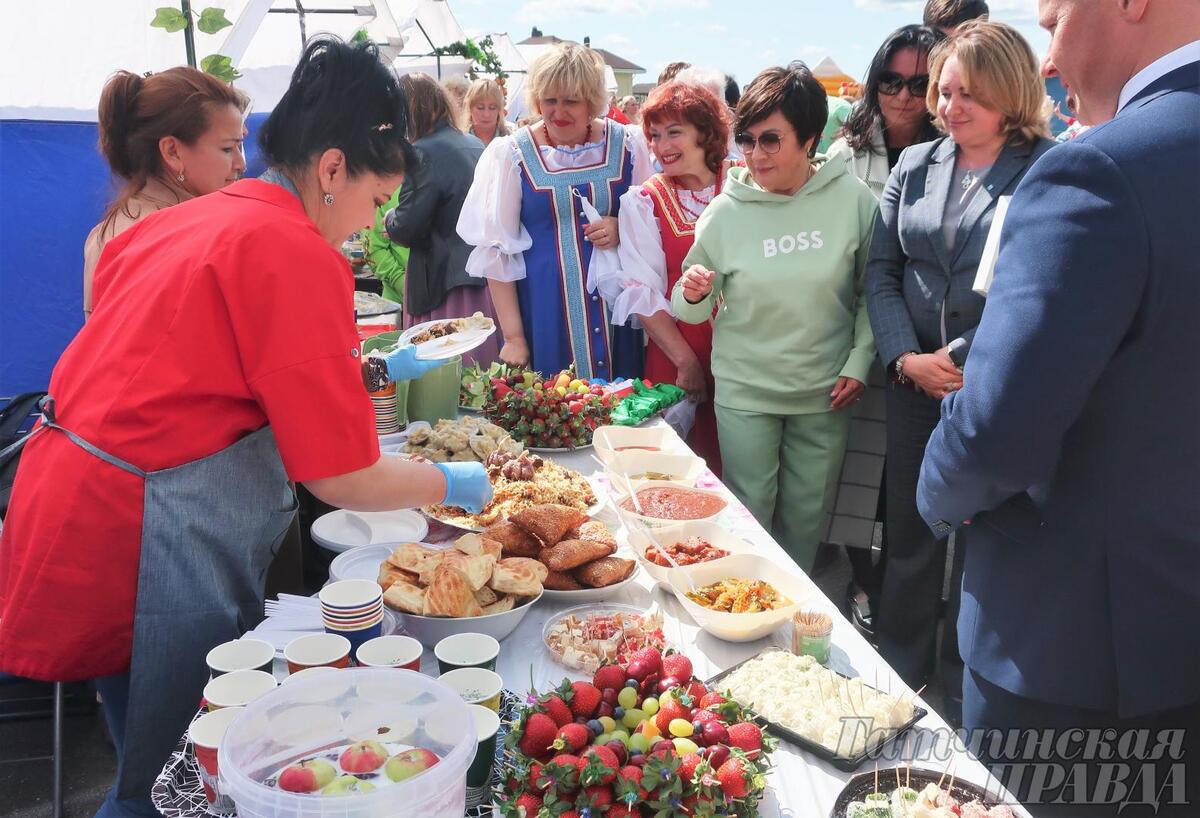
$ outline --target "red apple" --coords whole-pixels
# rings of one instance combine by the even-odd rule
[[[387,761],[388,755],[386,748],[380,742],[369,740],[355,743],[346,748],[339,757],[339,764],[344,772],[352,774],[367,773],[377,770]]]
[[[439,759],[437,755],[427,749],[415,748],[400,753],[388,759],[385,769],[385,773],[394,783],[413,777],[438,763]]]
[[[338,771],[329,761],[322,759],[309,759],[289,766],[282,771],[277,782],[280,789],[290,792],[303,793],[316,792],[332,782],[338,776]]]

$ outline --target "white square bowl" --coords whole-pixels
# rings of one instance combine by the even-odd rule
[[[654,453],[690,454],[690,450],[668,425],[648,426],[650,427],[600,426],[593,433],[593,443],[597,456],[606,464],[612,461],[623,447],[649,447],[647,448],[631,448],[626,450]]]
[[[622,493],[626,492],[627,481],[636,488],[650,480],[663,481],[658,478],[639,476],[649,473],[668,475],[673,479],[666,481],[688,487],[694,486],[707,469],[707,463],[701,458],[691,454],[674,454],[639,451],[625,451],[616,453],[612,460],[608,462],[606,471],[612,484]]]
[[[710,520],[683,522],[660,528],[639,530],[633,527],[629,533],[628,541],[643,567],[657,582],[667,586],[667,575],[671,568],[657,565],[646,558],[646,549],[652,545],[662,547],[697,537],[718,548],[728,551],[731,558],[734,554],[752,553],[755,549],[754,545],[737,537],[722,525]],[[729,559],[725,557],[699,564],[707,565]]]
[[[790,570],[763,556],[745,553],[687,567],[669,569],[667,576],[667,583],[686,611],[703,630],[725,641],[736,642],[754,641],[775,631],[789,621],[796,610],[806,605],[816,592],[810,580],[794,568]],[[691,601],[685,594],[690,590],[689,577],[696,588],[722,580],[734,578],[768,582],[791,603],[775,610],[755,613],[730,613],[714,611]]]

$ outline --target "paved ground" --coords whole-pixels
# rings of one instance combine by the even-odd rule
[[[51,764],[48,758],[52,744],[52,722],[48,716],[14,721],[0,721],[0,818],[48,818],[51,814]],[[93,700],[85,686],[74,688],[64,732],[65,759],[63,784],[66,815],[76,818],[90,818],[101,803],[115,775],[115,759],[100,708],[92,709]],[[832,600],[843,606],[850,570],[846,556],[839,550],[815,577],[817,583]],[[49,696],[46,687],[23,684],[0,684],[0,713],[11,711],[13,700],[28,696]],[[924,695],[927,701],[940,705],[940,691],[931,687]]]

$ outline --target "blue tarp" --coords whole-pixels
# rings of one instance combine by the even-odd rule
[[[116,191],[107,166],[97,149],[96,123],[22,120],[0,120],[0,396],[46,389],[54,363],[82,325],[82,251],[85,238],[101,216]],[[249,118],[246,148],[249,176],[261,171],[254,140],[258,127],[267,114],[256,114]]]

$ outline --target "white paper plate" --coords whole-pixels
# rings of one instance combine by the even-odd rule
[[[421,360],[436,360],[449,359],[474,349],[483,344],[497,329],[494,320],[490,329],[470,329],[460,331],[417,345],[416,359]],[[441,319],[418,324],[404,331],[400,337],[400,343],[408,343],[411,338],[430,326],[441,324],[454,319]]]
[[[393,552],[393,545],[364,545],[351,548],[343,552],[333,559],[329,566],[330,580],[337,581],[355,579],[374,580],[378,578],[380,565]]]
[[[404,542],[420,542],[428,532],[428,523],[418,512],[407,510],[380,512],[355,512],[344,510],[336,510],[317,519],[311,527],[312,538],[321,547],[339,554],[357,546],[381,544],[398,544]]]

